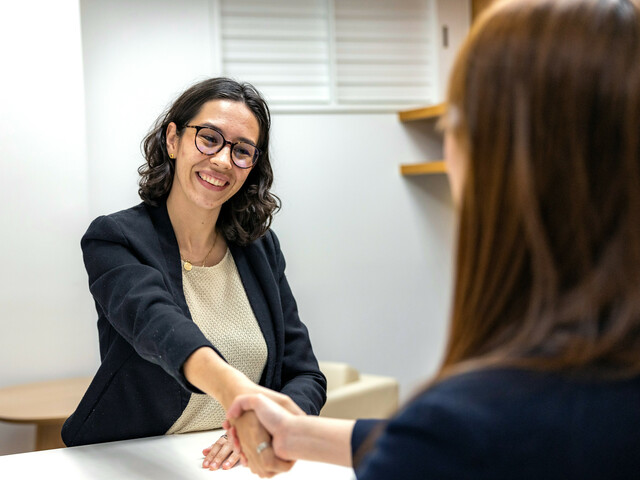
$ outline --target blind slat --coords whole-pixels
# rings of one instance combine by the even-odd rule
[[[219,0],[221,15],[222,66],[224,74],[254,84],[265,96],[271,105],[389,105],[413,105],[427,102],[434,96],[435,82],[438,76],[434,42],[433,22],[434,0],[334,0],[331,9],[328,0]],[[329,20],[329,12],[336,17]]]

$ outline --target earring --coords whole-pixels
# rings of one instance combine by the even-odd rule
[[[171,153],[170,152],[169,157],[170,159],[174,159],[176,157]]]

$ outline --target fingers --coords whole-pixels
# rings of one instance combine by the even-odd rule
[[[266,396],[291,413],[295,415],[305,415],[305,412],[287,395],[277,392],[271,390],[267,390]]]
[[[276,474],[288,471],[292,468],[295,462],[282,460],[277,457],[270,446],[259,453],[255,452],[255,455],[251,454],[248,456],[253,457],[248,460],[248,465],[252,472],[264,478],[270,478]]]
[[[231,440],[236,448],[240,453],[240,460],[243,465],[248,465],[252,472],[262,477],[268,478],[277,473],[289,471],[295,462],[277,456],[271,444],[273,435],[282,444],[281,438],[286,427],[287,418],[293,415],[304,415],[303,411],[287,396],[264,388],[262,393],[241,395],[237,396],[227,411],[227,419],[224,424]],[[263,442],[269,442],[269,447],[258,452],[255,448]]]
[[[241,456],[240,452],[236,450],[233,450],[226,460],[222,465],[223,470],[227,470],[231,468],[236,465],[239,461]]]
[[[239,451],[234,453],[233,443],[226,438],[226,436],[222,436],[210,447],[204,449],[202,454],[206,456],[203,462],[203,468],[208,468],[211,470],[216,470],[221,467],[224,469],[228,469],[234,466],[238,461],[240,456]]]
[[[269,433],[260,422],[253,411],[248,411],[236,420],[234,424],[235,434],[242,446],[242,455],[241,460],[243,465],[247,463],[252,472],[264,478],[269,478],[275,474],[290,470],[294,462],[282,460],[277,457],[271,445],[271,437]]]
[[[228,437],[231,441],[233,445],[235,450],[242,452],[241,446],[239,441],[235,427],[232,427],[228,429]]]
[[[286,461],[281,459],[276,456],[272,448],[268,448],[259,454],[263,457],[262,459],[264,467],[269,473],[279,473],[289,471],[293,466],[295,462],[291,461]]]
[[[226,412],[226,416],[227,420],[234,420],[238,418],[247,410],[251,410],[251,407],[253,395],[248,394],[246,395],[240,395],[234,399],[232,404]]]
[[[227,419],[232,423],[237,424],[238,420],[250,413],[258,418],[263,427],[273,436],[278,427],[291,413],[266,396],[261,394],[255,395],[246,395],[240,396],[236,399],[227,412]]]

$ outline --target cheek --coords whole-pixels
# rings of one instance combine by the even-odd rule
[[[250,173],[251,173],[252,169],[247,169],[249,170],[241,170],[239,174],[236,176],[237,180],[238,189],[242,187],[247,181]]]
[[[230,190],[230,196],[229,198],[237,195],[240,190],[244,187],[248,180],[249,172],[244,173],[246,172],[242,170],[235,175],[235,181],[233,185],[232,190]]]
[[[465,159],[459,146],[453,135],[450,133],[445,133],[445,159],[449,181],[455,203],[459,202],[464,180],[464,169]]]
[[[188,175],[188,166],[186,161],[185,160],[183,155],[179,155],[174,161],[174,166],[175,174],[178,175],[182,177],[186,175]]]

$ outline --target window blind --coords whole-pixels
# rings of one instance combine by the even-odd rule
[[[392,108],[433,102],[438,75],[436,62],[437,54],[433,37],[436,27],[433,0],[212,0],[219,19],[216,23],[219,36],[222,74],[254,84],[265,96],[271,106],[318,106],[351,108],[388,106]]]
[[[329,45],[327,21],[327,5],[325,0],[220,0],[222,47],[222,66],[224,75],[254,84],[272,104],[326,104],[330,102]]]
[[[435,26],[432,2],[423,0],[335,0],[335,30],[337,90],[337,102],[344,104],[402,104],[431,103],[438,70],[433,60],[438,57],[432,37]]]

